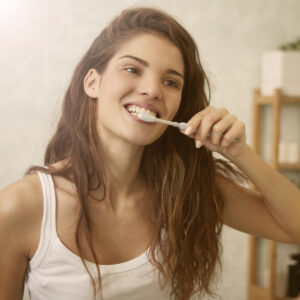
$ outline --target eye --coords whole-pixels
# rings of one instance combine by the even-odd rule
[[[179,88],[179,85],[176,81],[172,80],[168,80],[164,81],[168,86],[176,88]]]
[[[124,70],[130,73],[137,74],[141,73],[140,72],[140,70],[138,68],[134,67],[128,67],[124,68]]]

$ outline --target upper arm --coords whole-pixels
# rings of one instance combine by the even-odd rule
[[[295,242],[273,217],[265,202],[264,198],[260,192],[243,187],[233,183],[230,181],[222,177],[218,177],[217,181],[225,199],[224,218],[224,224],[229,226],[237,230],[254,235],[255,236],[264,238],[278,242],[295,244]]]
[[[30,247],[30,237],[32,233],[32,226],[35,218],[31,210],[30,201],[27,201],[26,189],[15,183],[7,187],[0,191],[0,299],[6,300],[15,299],[22,299],[26,272],[29,260],[28,255]]]

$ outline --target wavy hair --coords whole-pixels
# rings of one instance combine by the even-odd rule
[[[224,199],[216,179],[218,175],[237,181],[243,176],[227,161],[214,158],[211,151],[203,147],[196,150],[193,140],[179,133],[177,128],[168,127],[162,136],[150,145],[145,146],[140,167],[149,188],[157,193],[154,205],[157,216],[154,235],[150,245],[151,262],[159,271],[159,283],[163,289],[167,284],[171,286],[171,297],[184,300],[194,295],[201,296],[205,294],[213,295],[212,286],[215,281],[218,269],[221,265],[222,246],[220,242],[223,223]],[[176,121],[186,121],[209,105],[210,91],[207,77],[201,65],[196,43],[187,31],[171,16],[157,9],[141,7],[125,10],[110,23],[94,41],[75,69],[69,86],[63,99],[62,112],[57,128],[45,151],[44,165],[48,167],[32,166],[27,169],[25,176],[35,171],[41,171],[49,174],[62,176],[75,184],[80,206],[75,238],[78,252],[92,282],[95,300],[98,291],[102,291],[101,279],[97,256],[94,250],[92,224],[86,203],[92,192],[100,187],[104,189],[104,197],[93,201],[103,201],[106,194],[107,183],[104,170],[103,156],[99,150],[99,139],[96,128],[97,114],[97,101],[87,96],[83,85],[84,77],[92,67],[101,74],[118,49],[129,39],[141,33],[152,33],[165,37],[180,49],[185,67],[185,80],[180,107],[174,119]],[[88,244],[97,268],[97,283],[93,278],[82,256],[82,242],[79,236],[79,226],[85,221]],[[67,164],[58,169],[52,168],[51,164],[68,158]],[[157,259],[155,252],[158,247],[162,259]],[[167,235],[162,239],[161,232],[162,228],[166,229]]]

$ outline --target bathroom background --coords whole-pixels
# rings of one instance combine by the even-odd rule
[[[185,1],[175,0],[154,0],[144,1],[122,0],[57,0],[53,1],[23,0],[1,0],[0,5],[0,133],[1,140],[0,155],[0,188],[21,178],[28,167],[33,164],[42,164],[44,149],[55,127],[59,114],[62,99],[75,66],[94,39],[108,22],[124,8],[143,5],[163,9],[179,20],[192,35],[198,44],[201,60],[210,81],[212,89],[211,104],[218,107],[223,106],[246,123],[247,133],[247,141],[251,145],[253,140],[252,119],[253,89],[259,87],[261,82],[261,59],[264,52],[278,48],[282,44],[295,40],[300,34],[300,0],[224,0],[216,1],[194,0]],[[215,290],[223,300],[247,300],[247,289],[249,236],[224,226],[223,241],[224,246],[223,259],[223,270]],[[283,112],[282,136],[299,141],[300,111],[287,106]],[[270,127],[266,121],[262,134],[267,150],[270,143]],[[282,246],[283,251],[296,251],[297,246]],[[262,153],[267,160],[268,151]],[[270,111],[266,110],[263,114],[270,115]],[[28,291],[23,298],[28,299]],[[261,281],[266,280],[263,274]]]

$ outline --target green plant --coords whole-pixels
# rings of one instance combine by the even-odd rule
[[[296,41],[289,43],[284,44],[279,47],[279,49],[283,50],[284,51],[300,51],[300,38],[299,38],[297,39],[296,40]]]

